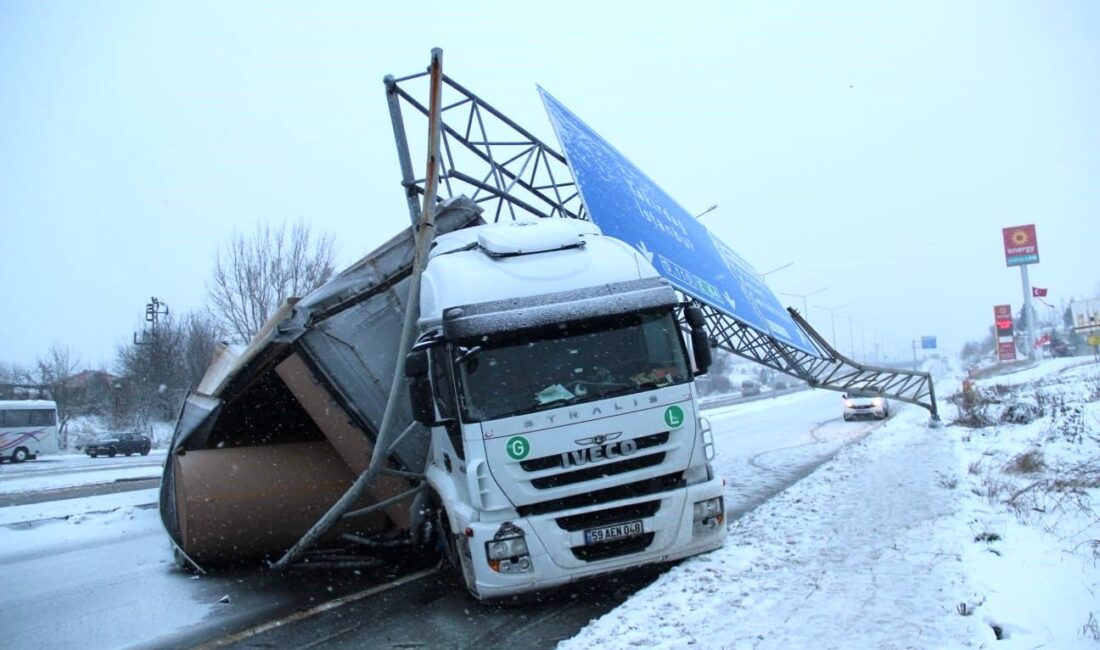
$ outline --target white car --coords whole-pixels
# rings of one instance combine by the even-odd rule
[[[889,401],[883,396],[870,392],[852,389],[842,396],[844,408],[843,416],[845,421],[850,421],[857,418],[867,418],[884,419],[889,416]]]

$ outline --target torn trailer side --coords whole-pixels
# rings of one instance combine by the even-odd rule
[[[404,313],[413,253],[412,231],[407,229],[302,300],[289,300],[244,350],[236,351],[221,345],[201,385],[186,399],[175,429],[161,485],[160,508],[162,521],[179,554],[200,566],[279,556],[303,536],[369,464],[398,354],[397,343]],[[343,521],[325,539],[333,542],[348,534],[371,539],[410,539],[416,536],[416,498],[394,499],[420,484],[429,445],[427,429],[414,422],[406,400],[397,415],[404,434],[390,450],[387,473],[376,480],[355,508],[384,504],[379,510]],[[480,222],[479,209],[465,198],[442,203],[436,225],[443,233]]]

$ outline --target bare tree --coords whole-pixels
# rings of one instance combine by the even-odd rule
[[[0,399],[10,399],[25,398],[28,394],[28,390],[33,391],[32,394],[37,394],[38,384],[33,378],[33,373],[21,365],[4,362],[0,362]]]
[[[209,364],[219,337],[217,325],[209,314],[192,312],[180,317],[174,315],[162,317],[156,330],[140,342],[123,344],[118,350],[116,369],[120,376],[114,409],[115,427],[124,424],[145,427],[151,420],[166,421],[175,418],[188,391],[197,387]]]
[[[183,331],[183,365],[186,373],[187,385],[190,390],[197,387],[209,366],[216,346],[221,337],[218,325],[210,315],[206,313],[193,312],[187,315],[182,323]]]
[[[59,420],[58,425],[59,442],[62,448],[68,447],[67,426],[73,415],[79,396],[75,387],[68,381],[76,372],[79,365],[79,358],[66,346],[54,341],[45,357],[39,357],[36,366],[36,382],[50,394],[57,407]]]
[[[303,296],[325,283],[334,273],[334,238],[330,235],[312,236],[310,226],[300,220],[288,231],[285,223],[276,228],[260,223],[251,236],[235,235],[227,248],[218,252],[211,281],[207,285],[210,309],[228,335],[241,343],[247,343],[287,298]]]

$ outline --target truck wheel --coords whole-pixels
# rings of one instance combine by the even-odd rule
[[[117,452],[115,448],[111,447],[112,448],[109,448],[107,453],[108,457],[115,457]]]
[[[27,449],[20,447],[15,450],[12,455],[11,459],[13,463],[21,463],[26,461],[29,457],[29,453]]]
[[[147,448],[140,452],[142,456],[146,456],[149,454],[150,450]]]
[[[465,556],[457,541],[456,537],[451,530],[445,508],[441,505],[436,506],[436,529],[440,538],[441,550],[455,577],[474,597],[478,596],[472,570],[468,568],[469,558]]]
[[[94,450],[90,450],[89,449],[88,454],[90,458],[95,458],[98,456],[98,452]]]

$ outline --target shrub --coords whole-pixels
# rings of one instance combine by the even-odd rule
[[[1014,474],[1031,474],[1036,473],[1042,470],[1046,467],[1042,451],[1037,448],[1033,448],[1017,455],[1005,466],[1004,472]]]

